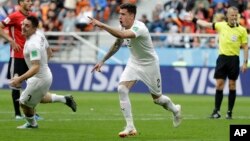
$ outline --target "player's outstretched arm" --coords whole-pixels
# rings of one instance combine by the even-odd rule
[[[90,23],[103,29],[108,32],[114,36],[118,38],[124,39],[125,38],[134,38],[136,37],[134,33],[130,30],[120,30],[112,27],[106,24],[101,22],[94,18],[88,17],[90,19]]]

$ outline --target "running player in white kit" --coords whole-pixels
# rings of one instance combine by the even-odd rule
[[[27,85],[25,89],[22,93],[19,100],[27,121],[24,125],[16,127],[20,129],[34,128],[38,128],[38,125],[34,117],[35,111],[35,107],[40,103],[50,103],[54,100],[51,100],[55,98],[65,101],[65,104],[72,108],[73,111],[76,111],[76,104],[72,96],[66,97],[67,96],[54,95],[46,94],[49,90],[52,83],[52,74],[50,69],[48,66],[48,60],[52,53],[48,43],[43,33],[37,30],[38,24],[38,19],[33,16],[29,16],[23,21],[22,28],[22,34],[26,37],[26,41],[24,47],[24,52],[23,50],[25,61],[29,69],[27,72],[20,76],[15,77],[11,80],[10,85],[14,87],[18,86],[22,81],[27,80]]]
[[[124,130],[119,133],[119,137],[125,137],[131,135],[136,135],[137,133],[136,129],[134,125],[132,116],[130,100],[128,94],[132,86],[139,80],[146,84],[152,96],[154,103],[158,104],[162,106],[173,113],[173,124],[175,128],[180,124],[181,120],[181,106],[173,103],[169,97],[162,95],[161,78],[159,63],[159,60],[152,43],[151,37],[148,30],[145,25],[145,24],[135,19],[136,13],[136,6],[132,4],[127,4],[120,5],[120,12],[119,20],[123,30],[119,30],[105,24],[93,18],[89,17],[92,24],[101,28],[105,30],[117,38],[117,40],[103,59],[103,60],[95,65],[92,71],[96,71],[100,72],[103,64],[108,59],[117,52],[124,40],[131,52],[130,57],[124,71],[121,76],[119,85],[118,86],[118,91],[120,100],[120,104],[124,117],[126,121],[126,126]]]

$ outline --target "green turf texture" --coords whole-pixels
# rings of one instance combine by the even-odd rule
[[[182,105],[182,111],[183,119],[182,123],[178,128],[174,128],[172,124],[172,113],[153,103],[150,94],[139,94],[131,93],[130,97],[132,105],[132,110],[136,127],[139,134],[133,137],[122,138],[118,137],[118,133],[124,128],[125,123],[119,107],[118,94],[114,93],[88,92],[60,91],[53,91],[53,92],[64,95],[69,93],[73,95],[78,105],[77,113],[72,112],[66,105],[60,103],[44,104],[39,104],[36,111],[45,119],[38,121],[39,129],[25,130],[16,129],[17,126],[21,125],[26,121],[22,120],[14,120],[13,109],[11,98],[10,90],[0,90],[0,141],[229,141],[229,128],[231,124],[239,124],[250,125],[250,115],[249,108],[250,102],[250,97],[242,97],[238,96],[236,100],[233,116],[234,120],[229,120],[225,119],[227,108],[227,96],[224,96],[224,100],[222,104],[221,111],[222,119],[209,119],[208,117],[212,112],[214,101],[214,96],[190,95],[178,95],[170,94],[168,95],[174,102]]]

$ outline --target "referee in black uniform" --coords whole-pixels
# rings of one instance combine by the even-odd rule
[[[242,46],[244,53],[244,61],[241,68],[241,71],[244,72],[247,70],[248,56],[248,45],[247,47],[248,40],[248,36],[247,32],[245,28],[238,24],[238,9],[235,7],[229,7],[227,11],[226,17],[226,21],[220,22],[211,23],[206,21],[195,18],[191,12],[186,18],[186,20],[192,21],[198,25],[204,27],[208,27],[212,28],[218,32],[219,38],[219,55],[217,59],[214,77],[216,80],[215,106],[210,118],[216,119],[221,117],[220,113],[220,109],[223,98],[223,91],[226,79],[229,78],[229,87],[228,106],[228,110],[226,116],[227,119],[232,119],[232,113],[236,97],[236,81],[239,75],[240,71],[240,63],[239,59],[240,49]]]

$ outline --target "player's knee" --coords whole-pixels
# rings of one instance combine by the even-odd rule
[[[130,91],[129,90],[126,86],[122,85],[118,85],[118,86],[117,90],[119,94],[126,94]]]
[[[120,102],[123,101],[127,101],[128,99],[128,94],[129,90],[126,86],[122,85],[119,85],[117,89],[118,90]]]
[[[233,80],[229,80],[229,89],[236,89],[236,82]]]

